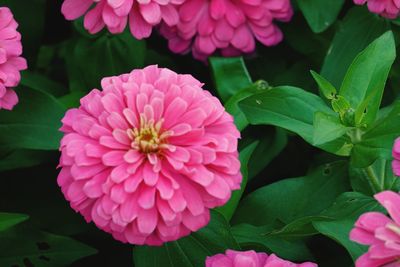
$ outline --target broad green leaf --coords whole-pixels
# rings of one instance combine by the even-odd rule
[[[374,121],[380,105],[384,89],[389,72],[396,56],[396,52],[394,38],[392,32],[387,32],[373,42],[363,51],[357,56],[349,68],[345,76],[339,92],[339,94],[345,98],[350,104],[355,111],[371,94],[373,96],[366,107],[366,114],[363,121],[367,124],[371,123]]]
[[[315,112],[314,123],[313,143],[315,146],[319,146],[329,142],[337,139],[344,135],[349,129],[349,128],[342,124],[338,116],[330,115],[326,114],[322,112]]]
[[[349,11],[338,29],[322,66],[321,75],[331,82],[336,88],[339,88],[342,82],[346,72],[354,58],[374,40],[389,29],[389,25],[387,21],[371,13],[366,9],[355,7]]]
[[[331,205],[338,195],[346,191],[349,187],[347,177],[347,164],[344,162],[336,162],[318,167],[309,174],[303,177],[287,179],[260,188],[246,196],[241,202],[233,218],[233,224],[243,223],[247,223],[258,226],[269,225],[277,221],[281,222],[285,225],[290,223],[297,219],[307,216],[317,215],[323,210]]]
[[[21,85],[41,91],[43,91],[54,96],[60,96],[68,92],[67,88],[62,84],[51,80],[45,76],[44,75],[27,70],[22,72],[21,83]]]
[[[371,211],[381,211],[382,209],[378,203],[372,198],[356,192],[348,192],[339,196],[332,206],[321,214],[327,217],[330,217],[330,220],[313,222],[314,227],[322,234],[331,238],[345,247],[348,251],[354,260],[367,251],[367,247],[357,244],[349,239],[349,232],[354,226],[355,222],[361,214]]]
[[[389,114],[385,117],[378,119],[366,132],[361,134],[361,139],[356,142],[352,151],[351,158],[352,165],[359,168],[366,167],[372,164],[378,158],[388,159],[388,160],[392,158],[392,148],[394,140],[399,136],[400,130],[400,102],[395,102]]]
[[[349,172],[350,179],[353,190],[368,195],[373,195],[378,192],[386,190],[396,191],[396,192],[400,191],[400,179],[393,174],[392,168],[390,160],[382,159],[377,159],[372,165],[367,168],[355,168],[350,165]]]
[[[234,236],[241,246],[247,250],[251,249],[255,249],[261,246],[261,250],[273,253],[275,253],[281,257],[293,261],[302,261],[310,260],[314,259],[304,241],[300,240],[287,239],[283,237],[280,237],[271,235],[272,229],[270,226],[255,226],[247,224],[241,224],[233,227],[232,232]]]
[[[124,33],[116,35],[106,33],[95,39],[90,39],[83,37],[71,41],[65,52],[64,56],[67,63],[68,73],[70,81],[69,85],[70,91],[87,91],[100,86],[101,78],[130,72],[136,68],[143,67],[146,48],[144,41],[140,41],[133,39],[127,28]]]
[[[311,73],[314,79],[317,83],[319,87],[319,88],[325,97],[326,98],[330,100],[334,99],[337,93],[337,91],[335,87],[327,80],[323,77],[317,73],[313,71],[311,71]]]
[[[243,60],[241,57],[235,58],[215,57],[211,57],[209,60],[212,71],[214,82],[217,90],[223,102],[227,101],[231,97],[241,90],[245,88],[250,86],[252,82]]]
[[[216,209],[219,212],[223,215],[224,215],[228,222],[231,219],[237,207],[245,189],[247,184],[248,178],[248,163],[250,159],[253,152],[259,143],[257,141],[252,143],[240,151],[239,157],[241,164],[242,181],[240,190],[237,190],[233,192],[231,197],[229,201],[223,206]]]
[[[13,150],[6,154],[5,156],[0,158],[0,171],[5,171],[14,169],[23,168],[34,166],[44,162],[50,161],[55,155],[51,152],[47,151],[33,150],[21,149]]]
[[[248,122],[245,116],[241,110],[238,105],[239,102],[247,97],[260,92],[267,89],[268,88],[268,84],[264,81],[258,81],[247,88],[246,88],[236,93],[226,101],[225,105],[224,105],[227,112],[231,114],[234,118],[235,124],[240,131],[241,131],[246,128],[249,123]]]
[[[84,244],[67,237],[60,236],[38,231],[34,229],[28,228],[24,225],[20,225],[12,228],[6,231],[0,232],[0,266],[38,266],[43,267],[68,266],[76,260],[96,253],[96,250]]]
[[[333,112],[319,97],[311,93],[305,91],[299,88],[287,86],[280,87],[276,87],[266,91],[252,95],[239,102],[239,106],[246,116],[249,122],[256,125],[263,124],[278,126],[294,132],[298,134],[309,143],[312,143],[313,135],[313,121],[314,113],[318,111],[326,112],[328,114],[332,114]]]
[[[21,87],[17,90],[20,100],[17,106],[11,111],[0,110],[0,148],[23,149],[50,150],[58,149],[61,136],[62,136],[58,129],[61,127],[61,120],[64,114],[65,108],[52,96],[44,92],[32,88]]]
[[[320,97],[296,87],[284,86],[280,87],[276,87],[266,91],[252,95],[239,102],[239,106],[245,115],[250,124],[261,125],[274,125],[294,132],[302,137],[308,143],[313,144],[313,134],[314,130],[313,125],[314,113],[318,111],[333,115],[335,114],[324,102]],[[351,149],[348,147],[349,141],[345,137],[325,144],[319,148],[338,155],[349,155]]]
[[[136,246],[133,252],[133,256],[135,267],[191,267],[204,266],[205,260],[207,256],[211,256],[220,253],[224,253],[226,249],[238,250],[240,248],[236,241],[231,234],[230,227],[222,215],[212,210],[211,222],[205,227],[189,236],[173,242],[169,242],[160,247],[142,246]]]
[[[343,5],[344,0],[297,0],[298,4],[302,12],[313,32],[318,33],[322,32],[330,26],[336,19]]]
[[[29,217],[29,216],[22,214],[10,213],[6,213],[0,212],[0,232],[6,230],[11,227],[24,221],[28,219]]]

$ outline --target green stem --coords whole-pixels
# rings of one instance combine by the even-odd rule
[[[379,180],[375,172],[372,167],[373,166],[368,166],[370,167],[365,168],[365,170],[371,184],[371,186],[374,192],[381,192],[383,189],[379,182]]]

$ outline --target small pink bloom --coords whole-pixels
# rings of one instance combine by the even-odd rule
[[[138,39],[142,39],[150,36],[153,27],[162,21],[168,25],[172,26],[178,24],[178,14],[175,6],[185,0],[64,0],[62,7],[62,12],[67,20],[74,20],[84,15],[84,26],[90,33],[94,34],[106,27],[112,33],[121,33],[126,27],[129,24],[132,35]]]
[[[358,5],[364,5],[366,2],[368,7],[369,11],[390,19],[394,19],[399,15],[400,11],[400,0],[354,0],[354,3]]]
[[[313,263],[309,262],[298,264],[287,261],[280,258],[273,254],[269,255],[269,256],[265,253],[257,253],[254,251],[239,251],[227,250],[225,254],[219,254],[206,258],[206,267],[317,267],[317,265]]]
[[[378,212],[369,212],[361,215],[355,224],[355,228],[350,233],[350,239],[359,243],[370,246],[368,252],[361,256],[356,262],[356,267],[367,267],[400,266],[400,195],[390,191],[385,191],[375,195],[375,197],[381,205],[385,207],[388,212],[390,217]]]
[[[282,40],[283,36],[281,30],[274,24],[275,20],[284,21],[289,21],[293,13],[290,0],[240,0],[236,1],[230,0],[186,0],[179,8],[179,15],[180,19],[179,23],[175,26],[168,25],[164,23],[161,26],[161,32],[169,41],[169,46],[172,51],[176,53],[185,53],[191,50],[195,58],[203,60],[215,52],[219,50],[223,56],[233,56],[245,53],[252,53],[255,49],[255,39],[267,46],[272,46],[277,44]]]
[[[395,175],[400,176],[400,138],[397,138],[395,141],[393,148],[392,153],[394,160],[393,159],[392,165],[393,171]]]
[[[58,183],[72,208],[81,213],[88,222],[93,221],[98,227],[111,234],[118,240],[135,244],[160,245],[164,242],[175,240],[203,227],[209,222],[210,216],[209,209],[225,204],[229,199],[233,190],[239,189],[242,178],[238,159],[237,142],[240,135],[233,122],[233,118],[225,111],[219,100],[203,89],[202,84],[190,75],[180,75],[168,69],[149,66],[142,70],[134,70],[130,73],[115,77],[103,78],[102,83],[102,91],[95,89],[82,99],[80,107],[68,111],[62,121],[63,125],[61,129],[65,134],[61,142],[61,171],[58,177]]]
[[[21,80],[20,71],[27,68],[26,60],[20,56],[22,52],[21,36],[17,29],[18,25],[14,18],[9,8],[5,7],[0,7],[0,109],[4,109],[11,110],[18,102],[18,96],[12,88],[17,86]]]

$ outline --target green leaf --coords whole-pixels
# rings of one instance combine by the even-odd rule
[[[251,86],[252,81],[244,63],[243,58],[239,57],[235,58],[215,57],[211,57],[209,60],[212,71],[215,86],[223,102],[225,102],[231,97],[242,89]]]
[[[386,20],[372,14],[366,9],[355,7],[348,12],[336,33],[326,57],[320,74],[328,80],[337,88],[339,88],[347,70],[355,57],[374,40],[389,29],[389,25]]]
[[[63,84],[53,81],[41,74],[32,72],[28,70],[22,72],[21,83],[21,85],[41,91],[43,91],[54,96],[60,96],[64,94],[68,91]]]
[[[253,152],[257,146],[259,142],[253,142],[242,150],[240,152],[239,157],[241,164],[242,181],[240,190],[237,190],[233,192],[231,197],[229,201],[223,206],[216,209],[219,212],[223,215],[224,215],[228,222],[231,219],[237,207],[245,189],[247,184],[248,178],[248,163]]]
[[[76,241],[68,237],[59,236],[43,232],[38,231],[34,229],[28,228],[24,225],[20,225],[12,228],[6,231],[0,232],[0,266],[39,266],[43,267],[68,266],[76,260],[96,253],[96,250],[86,245]]]
[[[24,168],[34,166],[47,161],[50,161],[50,159],[54,158],[54,154],[48,151],[32,150],[23,149],[14,150],[7,153],[4,157],[0,158],[0,171],[12,170],[13,169]]]
[[[386,116],[377,120],[366,132],[361,135],[361,140],[358,140],[355,144],[352,151],[351,158],[352,165],[359,168],[366,167],[372,164],[378,158],[388,159],[388,160],[392,158],[392,148],[394,140],[399,136],[400,130],[400,102],[398,101],[394,103],[391,112]]]
[[[211,222],[205,227],[189,236],[173,242],[169,242],[160,247],[142,246],[136,246],[133,252],[133,256],[135,267],[187,267],[204,266],[205,260],[207,256],[211,256],[220,253],[224,253],[226,249],[231,249],[238,250],[240,248],[236,241],[231,234],[230,227],[222,215],[212,210]]]
[[[319,87],[319,88],[325,97],[330,100],[334,99],[337,93],[337,91],[335,87],[327,80],[323,77],[317,73],[313,71],[311,71],[311,73],[314,79],[317,83]]]
[[[366,108],[367,111],[363,121],[368,124],[374,121],[382,99],[383,92],[389,72],[396,56],[396,52],[394,38],[392,32],[387,32],[373,42],[363,51],[357,56],[349,68],[344,78],[339,94],[345,98],[355,110],[362,104],[365,99],[372,95],[373,97],[369,102]]]
[[[233,227],[232,232],[234,236],[238,241],[241,246],[247,250],[250,249],[256,249],[259,245],[263,251],[275,253],[281,257],[293,261],[304,261],[310,260],[314,259],[304,241],[300,240],[287,239],[283,237],[279,237],[271,235],[272,228],[269,226],[255,226],[247,224],[241,224]]]
[[[346,248],[355,261],[359,256],[367,251],[367,247],[357,244],[349,239],[349,232],[353,227],[355,222],[361,214],[371,211],[382,211],[382,207],[372,198],[356,192],[347,192],[338,197],[334,204],[328,209],[321,214],[327,217],[330,217],[330,220],[313,222],[314,227],[322,234],[336,241]]]
[[[234,224],[243,223],[247,223],[258,226],[273,224],[277,221],[288,224],[297,219],[307,216],[317,215],[323,210],[331,205],[338,195],[346,191],[349,187],[347,177],[347,164],[344,162],[336,162],[318,167],[307,175],[303,177],[287,179],[260,188],[246,196],[241,202],[233,218]]]
[[[260,92],[267,89],[268,88],[268,84],[264,81],[257,81],[257,82],[253,84],[249,87],[242,90],[236,93],[226,101],[225,106],[226,111],[231,114],[234,118],[235,124],[239,130],[240,131],[241,131],[247,127],[249,123],[248,122],[244,114],[241,110],[238,105],[239,102],[247,97]]]
[[[313,142],[314,146],[319,146],[329,142],[337,139],[344,135],[349,129],[349,128],[342,124],[338,116],[329,115],[322,112],[316,112],[314,119],[314,125]]]
[[[146,50],[145,42],[134,39],[130,34],[129,30],[125,30],[125,32],[117,35],[104,34],[95,39],[90,39],[82,37],[76,40],[72,40],[67,48],[64,55],[67,65],[70,81],[69,85],[70,91],[86,91],[99,87],[102,78],[127,73],[136,68],[143,67]]]
[[[380,191],[389,190],[397,192],[400,191],[400,179],[393,174],[392,168],[390,160],[382,159],[378,159],[370,166],[368,171],[366,168],[356,168],[350,165],[349,171],[350,179],[353,190],[371,196]],[[372,179],[376,179],[378,185],[378,189],[371,181],[371,176],[373,176]]]
[[[11,111],[0,110],[0,148],[23,149],[50,150],[58,149],[60,139],[62,135],[59,131],[61,124],[61,120],[64,114],[65,108],[52,96],[44,92],[31,88],[19,87],[18,93],[20,100],[17,106]]]
[[[0,232],[6,230],[11,227],[24,221],[28,219],[29,217],[28,215],[11,213],[6,213],[0,212]]]
[[[313,144],[313,134],[314,130],[313,125],[314,113],[320,111],[329,114],[336,115],[324,102],[320,97],[296,87],[283,86],[281,87],[276,87],[266,91],[252,95],[239,102],[239,106],[245,115],[250,124],[261,125],[274,125],[294,132],[302,137],[308,143]],[[349,155],[351,149],[348,147],[349,141],[347,138],[342,138],[319,147],[327,151],[339,155]]]
[[[298,4],[302,12],[313,32],[318,33],[322,32],[330,26],[336,19],[343,5],[344,0],[297,0]]]

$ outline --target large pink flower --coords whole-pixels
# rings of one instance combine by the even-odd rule
[[[5,7],[0,7],[0,109],[4,109],[11,110],[18,102],[18,96],[12,88],[18,85],[20,81],[20,71],[27,68],[26,60],[20,56],[22,52],[21,36],[17,29],[18,25],[14,18],[9,8]]]
[[[225,254],[218,254],[211,257],[207,257],[206,262],[206,267],[317,267],[317,265],[313,263],[309,262],[298,264],[287,261],[280,258],[273,254],[269,255],[269,256],[265,253],[257,253],[254,251],[245,251],[243,252],[239,251],[227,250]]]
[[[354,3],[359,5],[363,5],[367,2],[368,9],[372,12],[380,15],[390,19],[394,19],[395,18],[399,15],[400,11],[400,0],[354,0]]]
[[[232,190],[239,189],[242,177],[240,171],[237,148],[237,141],[240,135],[233,122],[233,118],[225,111],[217,98],[201,88],[202,84],[190,75],[179,75],[171,70],[150,66],[142,70],[135,70],[130,73],[116,77],[104,78],[102,82],[103,92],[95,89],[82,99],[80,107],[68,111],[62,121],[63,125],[61,129],[65,134],[61,142],[61,171],[57,180],[66,198],[74,209],[82,214],[87,221],[93,221],[100,228],[110,233],[118,240],[135,244],[159,245],[167,241],[175,240],[206,225],[209,221],[209,209],[222,205],[230,198]]]
[[[394,159],[392,163],[393,171],[395,175],[400,176],[400,138],[397,138],[395,141],[393,148],[392,153]]]
[[[177,26],[171,26],[163,23],[161,27],[161,32],[169,41],[169,46],[172,51],[176,53],[185,53],[191,49],[194,57],[204,60],[218,49],[225,56],[232,56],[244,53],[249,53],[255,50],[255,39],[267,46],[274,46],[282,40],[282,33],[278,27],[274,23],[275,20],[286,21],[290,21],[293,11],[289,0],[187,0],[184,4],[179,7],[179,13],[180,21]]]
[[[361,256],[356,262],[356,267],[393,267],[400,266],[400,195],[390,191],[385,191],[375,195],[375,197],[381,205],[385,207],[388,212],[390,217],[378,212],[369,212],[360,216],[355,225],[355,228],[350,233],[350,238],[356,242],[370,246],[368,252]]]
[[[64,0],[62,7],[62,12],[67,20],[74,20],[85,14],[84,21],[84,26],[89,32],[93,34],[98,32],[106,26],[111,33],[121,33],[129,22],[129,24],[132,35],[139,39],[150,37],[153,27],[162,21],[168,25],[172,26],[177,24],[179,19],[175,5],[180,4],[185,0]]]

